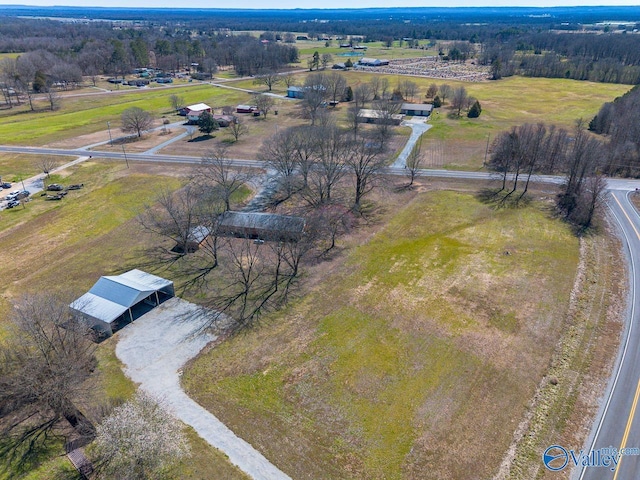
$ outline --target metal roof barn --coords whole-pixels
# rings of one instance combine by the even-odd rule
[[[247,212],[237,212],[227,211],[219,217],[217,234],[220,236],[228,236],[240,238],[244,238],[257,239],[269,241],[279,241],[296,242],[300,240],[304,232],[305,226],[305,219],[301,217],[289,216],[269,213]]]
[[[110,335],[115,331],[146,312],[152,307],[157,306],[163,301],[174,296],[174,289],[173,282],[140,270],[135,269],[116,276],[102,276],[88,292],[70,304],[70,308],[85,319],[90,327]]]

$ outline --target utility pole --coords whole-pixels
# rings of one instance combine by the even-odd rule
[[[110,121],[106,121],[107,125],[109,134],[110,142],[109,140],[110,146],[113,146],[113,144],[111,132],[110,127]]]
[[[124,146],[124,143],[122,146],[122,149],[124,156],[127,168],[129,168],[128,160],[126,154]]]

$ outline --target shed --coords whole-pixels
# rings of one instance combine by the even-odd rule
[[[419,116],[423,116],[427,117],[430,116],[433,109],[433,104],[417,104],[403,103],[401,107],[401,113],[404,115]]]
[[[182,253],[192,253],[198,250],[210,233],[210,229],[204,226],[200,225],[192,228],[189,233],[185,242],[180,241],[172,248],[171,252]]]
[[[211,107],[203,103],[200,103],[192,105],[186,107],[186,115],[189,122],[198,122],[200,116],[204,111],[211,113],[212,111]]]
[[[227,211],[220,216],[218,224],[217,235],[222,236],[255,239],[255,240],[296,242],[302,238],[306,223],[304,218],[300,217],[268,213],[246,212],[237,212]]]
[[[291,86],[287,88],[287,97],[300,99],[304,98],[304,88],[297,86]]]
[[[169,298],[175,296],[173,282],[137,269],[134,269],[117,276],[102,276],[89,291],[70,304],[71,310],[82,317],[90,328],[104,334],[110,335],[115,331]]]

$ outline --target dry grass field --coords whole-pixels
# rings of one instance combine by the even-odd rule
[[[495,210],[478,202],[472,195],[443,191],[418,194],[415,198],[388,199],[379,225],[359,234],[341,257],[323,266],[322,278],[303,297],[256,328],[201,356],[185,374],[185,383],[191,394],[294,478],[471,478],[488,478],[495,471],[511,439],[512,433],[551,358],[566,309],[577,260],[577,243],[566,226],[550,219],[544,206],[536,205],[517,210]]]

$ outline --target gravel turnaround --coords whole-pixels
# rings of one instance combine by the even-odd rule
[[[145,391],[163,400],[175,416],[195,429],[198,434],[210,444],[227,454],[230,461],[254,479],[261,480],[291,479],[278,469],[248,443],[237,436],[213,415],[187,396],[180,384],[181,368],[187,361],[196,356],[205,345],[216,338],[213,334],[198,331],[205,320],[202,315],[198,315],[199,307],[178,298],[172,298],[152,310],[121,330],[116,348],[116,355],[126,366],[125,373]]]

